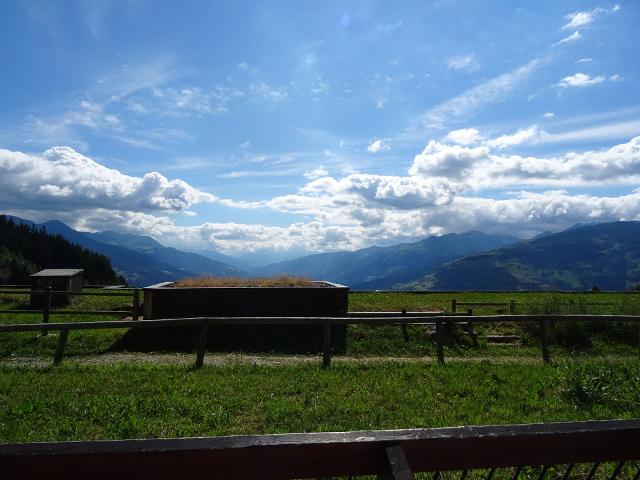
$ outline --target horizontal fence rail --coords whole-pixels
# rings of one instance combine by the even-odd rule
[[[86,330],[132,328],[146,328],[200,326],[197,344],[196,368],[202,367],[207,343],[208,327],[224,325],[318,325],[323,326],[323,366],[328,367],[331,359],[331,326],[356,324],[371,325],[403,325],[415,323],[424,323],[427,319],[436,326],[436,355],[439,362],[444,363],[444,329],[446,324],[457,324],[469,327],[468,332],[474,337],[472,324],[509,322],[518,323],[530,322],[538,324],[542,357],[545,363],[550,363],[550,355],[548,337],[548,325],[552,322],[637,322],[640,330],[640,316],[636,315],[499,315],[481,316],[451,315],[433,315],[428,312],[417,312],[421,315],[371,316],[324,317],[200,317],[146,320],[133,320],[82,322],[64,322],[53,323],[0,325],[0,333],[42,331],[43,333],[51,331],[60,331],[59,343],[54,359],[56,364],[62,360],[69,332],[73,330]],[[638,343],[640,349],[640,337]]]
[[[49,323],[49,319],[50,315],[87,316],[95,315],[102,316],[112,316],[131,315],[133,320],[137,320],[141,312],[140,295],[140,289],[127,289],[115,288],[108,292],[76,292],[64,290],[52,290],[50,286],[43,290],[30,290],[26,291],[22,290],[17,291],[4,289],[0,290],[0,294],[39,296],[43,297],[43,309],[10,309],[0,310],[0,314],[29,315],[42,315],[42,323]],[[51,310],[51,303],[52,295],[61,294],[75,296],[118,297],[132,297],[132,310]],[[43,328],[43,334],[47,335],[47,330]],[[104,287],[105,290],[110,287]]]
[[[640,459],[640,420],[595,421],[494,426],[475,426],[423,429],[210,437],[198,438],[0,444],[0,471],[6,479],[130,479],[151,478],[155,480],[174,479],[201,479],[256,478],[274,480],[343,476],[376,475],[380,478],[411,479],[416,472],[433,472],[435,478],[445,471],[461,471],[460,478],[465,478],[468,472],[483,469],[489,470],[488,478],[498,469],[513,468],[516,473],[509,476],[516,479],[523,467],[533,467],[538,472],[534,478],[544,480],[547,469],[556,466],[566,469],[565,478],[578,464],[585,464],[592,477],[604,462],[616,462],[614,472],[607,477],[613,480],[619,475],[626,461],[631,477],[638,478],[636,461]]]

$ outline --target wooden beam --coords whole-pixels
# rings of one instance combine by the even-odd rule
[[[548,330],[547,321],[541,320],[538,323],[540,332],[541,350],[544,363],[551,363],[550,356],[548,338]]]
[[[199,332],[197,348],[197,353],[195,365],[195,368],[201,368],[203,365],[206,348],[207,344],[208,330],[208,323],[205,321],[203,321]]]
[[[403,449],[401,445],[397,445],[385,448],[385,451],[389,466],[389,473],[387,474],[378,475],[378,478],[382,480],[414,480],[415,477],[410,467]]]
[[[381,475],[389,472],[389,463],[384,454],[386,448],[401,445],[412,472],[427,472],[612,461],[640,459],[640,420],[620,420],[520,425],[454,427],[450,428],[267,435],[197,438],[0,444],[0,470],[5,478],[46,478],[50,480],[69,480],[90,478],[94,480],[152,478],[156,480],[174,479],[235,478],[287,479],[358,475]]]
[[[58,342],[55,354],[53,364],[57,365],[61,363],[63,359],[69,332],[69,328],[60,330]]]
[[[330,358],[331,338],[330,340],[331,334],[331,324],[325,321],[323,331],[323,368],[326,368],[330,366],[331,356]]]
[[[443,342],[444,344],[444,326],[442,321],[436,321],[436,347],[437,359],[439,363],[444,363],[444,347]]]

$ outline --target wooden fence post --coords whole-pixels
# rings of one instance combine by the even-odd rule
[[[57,348],[55,354],[53,363],[56,365],[60,364],[62,362],[67,341],[69,332],[69,328],[65,328],[60,330]]]
[[[139,316],[140,298],[139,293],[139,289],[135,288],[133,292],[132,316],[132,320],[137,321]]]
[[[323,345],[323,368],[329,367],[330,363],[330,349],[331,347],[330,342],[331,330],[331,326],[329,322],[324,322]]]
[[[49,323],[50,310],[51,302],[51,292],[52,288],[50,284],[46,285],[43,303],[43,320],[42,318],[43,323]],[[48,330],[43,329],[42,334],[44,336],[48,335]]]
[[[411,469],[402,446],[400,445],[395,445],[390,447],[386,447],[385,451],[389,467],[389,473],[377,476],[378,480],[414,480],[415,477]]]
[[[515,300],[510,300],[509,303],[509,312],[512,316],[514,314],[515,310]]]
[[[405,323],[401,323],[401,330],[404,342],[406,343],[409,342],[409,337],[408,333],[407,324]],[[401,311],[402,316],[406,316],[407,312],[406,309],[403,308]]]
[[[456,313],[457,305],[457,301],[454,297],[451,302],[451,311],[454,315]]]
[[[475,332],[474,327],[474,323],[471,319],[468,323],[468,332],[471,337],[473,346],[474,348],[478,348],[479,347],[478,338],[478,334]],[[473,314],[472,308],[467,310],[467,315],[471,317]]]
[[[436,320],[436,333],[437,361],[440,363],[444,363],[444,359],[443,340],[444,342],[443,333],[443,320]]]
[[[539,323],[540,334],[542,354],[543,360],[546,363],[550,363],[550,357],[548,340],[547,321],[545,320],[540,320]]]
[[[197,351],[197,355],[196,359],[195,368],[201,368],[203,365],[206,347],[207,345],[208,328],[208,324],[206,321],[202,321],[200,330],[198,338]]]

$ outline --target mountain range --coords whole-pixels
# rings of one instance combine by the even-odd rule
[[[163,245],[151,237],[107,231],[94,233],[79,232],[56,220],[38,224],[12,216],[16,223],[24,223],[45,229],[48,233],[61,235],[71,242],[109,257],[114,268],[130,285],[141,286],[188,277],[205,275],[243,277],[285,274],[302,276],[345,284],[356,290],[394,289],[399,290],[588,290],[595,286],[601,289],[625,290],[640,284],[640,222],[617,222],[575,226],[559,233],[546,232],[526,241],[505,235],[488,235],[478,231],[429,237],[419,241],[382,247],[376,246],[359,250],[316,254],[258,267],[251,266],[239,259],[214,251],[188,252]]]
[[[323,279],[348,285],[357,290],[371,290],[388,288],[396,284],[420,278],[448,261],[471,253],[482,252],[517,242],[517,238],[509,236],[489,235],[475,231],[458,234],[450,234],[439,236],[431,236],[418,242],[399,244],[386,247],[376,246],[350,252],[325,253],[307,256],[297,259],[268,265],[256,270],[260,275],[271,275],[284,273]]]
[[[411,282],[393,286],[399,289],[456,290],[582,290],[598,289],[605,290],[626,290],[640,286],[640,222],[628,221],[576,226],[559,233],[541,236],[487,252],[466,256],[448,263],[421,278]]]
[[[165,247],[151,237],[111,232],[88,233],[76,231],[56,219],[39,224],[18,217],[10,216],[17,223],[24,223],[45,229],[48,234],[59,234],[71,242],[93,251],[103,254],[110,258],[113,268],[126,279],[128,284],[134,286],[145,286],[160,282],[174,280],[182,278],[205,275],[247,277],[248,273],[230,265],[210,259],[202,255],[183,251],[170,247]]]

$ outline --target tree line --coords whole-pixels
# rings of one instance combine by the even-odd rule
[[[109,258],[70,242],[60,235],[49,235],[43,227],[39,228],[34,226],[16,222],[4,215],[0,215],[0,284],[20,284],[29,283],[29,275],[45,268],[84,268],[84,282],[92,284],[125,284],[125,280],[112,269]]]

